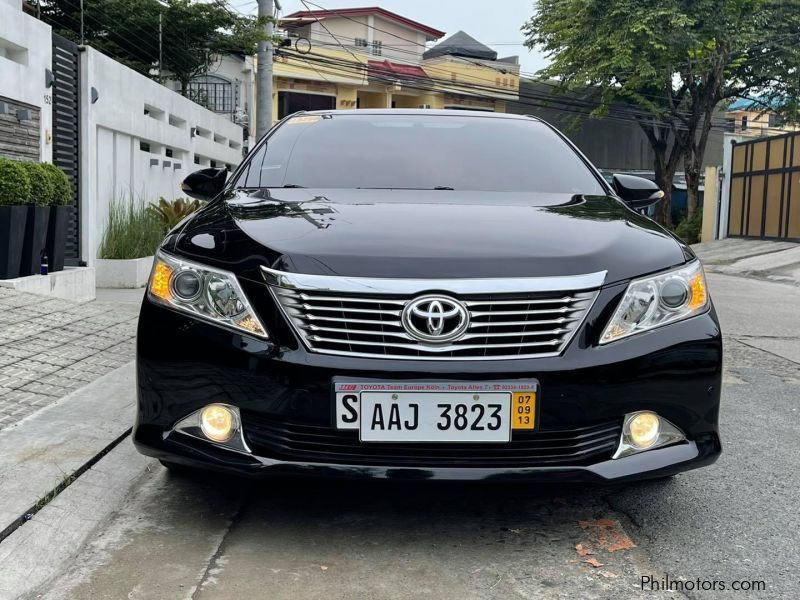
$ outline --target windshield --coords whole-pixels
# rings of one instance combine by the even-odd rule
[[[423,189],[604,194],[605,190],[575,152],[546,125],[531,119],[507,119],[490,117],[430,114],[379,114],[354,111],[352,115],[300,115],[285,122],[253,154],[238,176],[234,187],[252,188],[289,187],[324,188]]]

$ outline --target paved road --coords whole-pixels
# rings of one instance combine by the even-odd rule
[[[728,586],[739,580],[763,580],[767,587],[760,593],[669,593],[659,597],[796,598],[800,592],[800,572],[794,552],[800,524],[795,493],[800,486],[797,425],[800,390],[800,288],[713,274],[709,281],[726,334],[726,367],[722,421],[725,451],[716,465],[663,481],[608,488],[520,485],[343,483],[278,481],[256,484],[211,476],[201,479],[176,477],[152,461],[136,482],[123,505],[90,534],[89,542],[77,550],[71,565],[30,596],[38,598],[214,598],[610,598],[653,597],[640,587],[641,577],[718,581]],[[114,452],[133,452],[127,446]]]

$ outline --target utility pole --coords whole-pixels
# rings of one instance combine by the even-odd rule
[[[158,65],[158,79],[159,83],[163,83],[162,78],[162,23],[162,19],[163,13],[159,11],[159,18],[158,41],[159,50]]]
[[[83,46],[85,45],[84,30],[84,4],[83,0],[80,0],[80,45]]]
[[[272,38],[273,32],[274,4],[273,0],[258,0],[258,18],[268,18],[265,28],[265,34],[266,40],[259,41],[257,53],[256,94],[256,140],[261,139],[271,126],[272,118],[273,46]]]

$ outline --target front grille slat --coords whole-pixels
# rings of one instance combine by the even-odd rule
[[[378,330],[366,330],[349,328],[336,328],[319,326],[311,324],[312,325],[300,325],[305,330],[316,332],[318,331],[336,333],[344,333],[356,335],[381,336],[387,336],[400,337],[407,340],[413,341],[413,338],[407,334],[402,332],[393,332]]]
[[[401,324],[399,320],[395,321],[388,321],[365,319],[336,317],[312,315],[307,314],[305,315],[299,315],[295,318],[299,320],[316,321],[328,321],[345,323],[366,324],[374,324],[392,326],[400,328]]]
[[[405,329],[402,319],[404,305],[427,292],[407,294],[385,292],[376,287],[363,292],[328,291],[320,289],[301,289],[271,285],[270,289],[287,319],[303,343],[313,352],[366,357],[424,360],[490,360],[552,356],[561,353],[580,326],[597,296],[597,291],[564,290],[548,292],[507,292],[472,294],[449,294],[445,288],[434,292],[452,296],[462,302],[470,315],[467,330],[454,340],[436,343],[419,340]]]
[[[415,348],[419,345],[416,342],[407,344],[388,341],[384,343],[364,340],[364,341],[353,342],[353,340],[345,340],[321,336],[313,334],[306,337],[313,341],[335,344],[342,344],[357,343],[358,345],[373,346],[383,346],[397,348]],[[511,348],[524,347],[553,346],[560,343],[560,339],[553,339],[544,341],[500,344],[492,344],[496,348]],[[460,344],[462,345],[434,346],[427,349],[428,352],[449,352],[455,350],[473,350],[485,348],[485,344]]]
[[[287,304],[288,307],[298,310],[302,309],[308,312],[340,312],[344,313],[351,312],[379,315],[387,315],[396,317],[400,317],[400,310],[391,310],[369,309],[347,307],[349,308],[338,307],[318,306],[306,304],[299,305],[295,304]]]
[[[512,300],[484,300],[466,301],[465,304],[470,307],[487,305],[496,306],[510,305],[529,304],[541,304],[568,303],[583,299],[579,297],[565,296],[566,297],[555,298]]]
[[[550,319],[531,321],[470,321],[470,328],[479,327],[515,326],[523,327],[533,325],[548,325],[566,323],[577,321],[581,318],[568,318]]]
[[[356,431],[340,431],[327,424],[295,424],[250,411],[242,411],[243,428],[249,445],[256,454],[283,460],[383,466],[497,467],[501,466],[518,467],[552,465],[586,465],[610,458],[616,448],[621,432],[621,421],[606,422],[570,429],[528,431],[515,431],[509,443],[392,443],[370,444],[360,442]]]

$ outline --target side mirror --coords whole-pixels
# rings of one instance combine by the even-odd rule
[[[646,208],[656,203],[664,197],[664,192],[660,189],[656,183],[645,178],[631,175],[619,174],[614,174],[612,180],[612,187],[620,198],[630,207],[637,210]]]
[[[215,197],[223,190],[227,177],[227,170],[223,168],[207,168],[189,174],[181,183],[181,188],[188,196],[202,200],[210,200]]]

